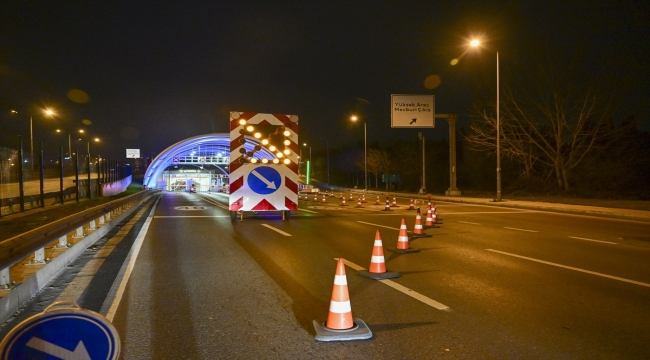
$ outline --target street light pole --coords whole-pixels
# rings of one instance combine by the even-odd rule
[[[501,168],[500,145],[500,119],[499,108],[500,104],[499,75],[499,55],[497,50],[496,55],[496,133],[496,146],[497,164],[496,168],[497,186],[497,192],[495,202],[499,202],[502,201],[501,186]],[[470,42],[471,47],[478,47],[480,44],[480,40],[475,39]]]
[[[496,142],[497,152],[497,167],[496,171],[497,179],[497,197],[495,200],[498,202],[502,201],[501,192],[501,168],[500,145],[500,127],[499,104],[500,104],[499,97],[500,93],[499,88],[499,56],[497,50],[496,55],[496,78],[497,83],[496,112],[497,138]]]
[[[367,190],[368,188],[367,166],[367,129],[365,119],[364,122],[364,189]]]

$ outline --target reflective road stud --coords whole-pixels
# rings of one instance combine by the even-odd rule
[[[383,250],[383,246],[379,230],[377,229],[372,254],[370,266],[368,271],[358,271],[358,275],[372,279],[378,280],[383,279],[396,278],[402,276],[398,273],[394,272],[388,272],[386,269]]]
[[[314,320],[313,323],[316,333],[315,339],[319,341],[344,341],[370,339],[373,334],[363,320],[352,317],[351,307],[344,264],[343,259],[339,259],[336,270],[328,317],[326,323],[322,325]]]
[[[402,218],[401,223],[400,229],[398,237],[398,240],[396,248],[388,248],[389,251],[399,253],[416,253],[421,250],[410,248],[409,245],[409,241],[407,229],[406,224],[404,218]]]

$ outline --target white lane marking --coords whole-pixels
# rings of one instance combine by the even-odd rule
[[[617,244],[619,243],[605,241],[599,240],[590,239],[586,238],[577,237],[569,236],[569,238],[575,239],[588,241],[601,243],[612,244]]]
[[[149,215],[142,227],[129,254],[129,261],[114,298],[105,316],[111,322],[112,322],[122,298],[127,284],[133,269],[145,236],[147,235],[148,229],[161,197],[158,198],[153,206]]]
[[[488,251],[519,258],[540,263],[558,267],[576,271],[594,275],[621,281],[643,286],[650,287],[650,284],[633,280],[623,278],[605,274],[582,269],[559,264],[537,259],[514,254],[491,249],[485,249]]]
[[[380,227],[386,228],[394,230],[399,230],[401,229],[397,228],[386,226],[381,225],[367,222],[361,221],[356,221],[359,223],[375,226]]]
[[[504,229],[508,229],[515,230],[519,231],[532,232],[536,233],[540,231],[531,230],[516,228],[508,227],[504,227]]]
[[[460,223],[470,224],[477,225],[481,225],[483,224],[470,222],[461,221],[457,221]]]
[[[299,209],[297,210],[311,213],[317,213],[319,212],[303,209]]]
[[[261,224],[261,225],[279,233],[285,236],[292,236],[292,235],[276,228],[271,226],[267,224]]]
[[[153,217],[157,219],[160,218],[224,218],[231,217],[228,215],[209,215],[205,216],[155,216]]]
[[[426,304],[439,310],[449,310],[449,307],[408,288],[393,281],[385,279],[386,280],[378,280],[378,281],[395,289],[409,296]],[[366,270],[366,269],[345,259],[343,259],[344,264],[353,269],[359,271]],[[335,258],[334,260],[339,261]]]
[[[528,214],[537,212],[539,211],[534,211],[522,210],[520,211],[497,211],[475,212],[443,212],[443,215],[464,215],[483,214]]]

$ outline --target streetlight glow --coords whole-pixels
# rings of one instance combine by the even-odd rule
[[[472,41],[471,39],[470,46],[474,47],[478,47],[480,45],[480,41],[476,39],[473,39]]]

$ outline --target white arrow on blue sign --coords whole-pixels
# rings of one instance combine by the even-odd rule
[[[65,360],[117,359],[120,352],[120,341],[118,333],[110,322],[104,317],[92,311],[76,308],[61,309],[46,311],[33,316],[24,321],[11,331],[0,344],[0,359],[49,359],[53,357]]]
[[[282,176],[276,169],[266,166],[258,166],[248,174],[247,180],[249,188],[257,194],[266,195],[274,193],[281,186],[282,180]]]

